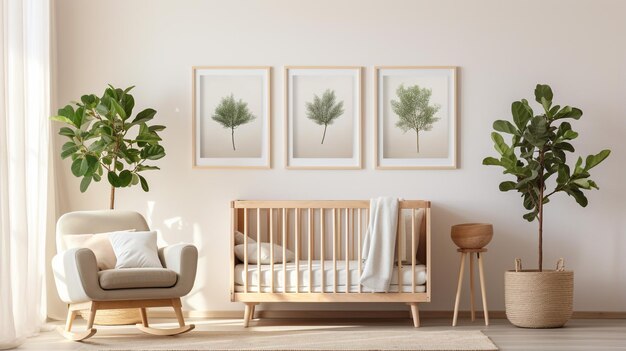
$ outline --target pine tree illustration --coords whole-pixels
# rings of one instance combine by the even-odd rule
[[[337,103],[334,90],[327,89],[323,94],[321,98],[317,95],[314,95],[314,101],[306,103],[307,113],[307,117],[315,122],[316,124],[325,126],[321,142],[323,145],[328,125],[331,124],[344,113],[343,104],[343,100]]]
[[[214,114],[211,118],[223,126],[223,127],[231,130],[231,137],[233,150],[236,150],[234,133],[236,128],[240,126],[249,123],[257,117],[253,116],[247,107],[247,103],[241,100],[236,101],[232,93],[230,96],[224,97],[222,98],[220,103],[216,108]]]
[[[433,124],[441,118],[433,116],[439,111],[441,106],[437,104],[430,105],[430,98],[432,93],[431,89],[421,88],[417,85],[406,88],[402,84],[396,91],[396,94],[399,100],[391,100],[391,104],[393,112],[398,115],[399,119],[395,125],[405,133],[410,130],[416,131],[416,152],[420,153],[419,142],[419,133],[422,131],[428,131],[432,130]]]

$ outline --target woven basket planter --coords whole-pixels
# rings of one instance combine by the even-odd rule
[[[564,326],[571,316],[573,307],[573,282],[574,278],[573,271],[557,270],[544,270],[540,272],[536,270],[505,271],[505,302],[507,318],[514,326],[528,328],[555,328]]]
[[[97,312],[94,320],[94,324],[101,325],[133,325],[141,322],[140,310],[136,308],[132,308],[130,309],[121,309],[101,310]],[[81,311],[80,314],[83,319],[88,320],[89,315],[89,311]]]

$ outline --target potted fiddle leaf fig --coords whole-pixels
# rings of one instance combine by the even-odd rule
[[[165,150],[159,143],[161,139],[158,133],[166,128],[162,125],[148,125],[156,113],[155,109],[147,108],[132,117],[135,101],[130,92],[132,86],[123,90],[109,85],[101,97],[93,94],[82,96],[80,102],[73,102],[58,110],[58,115],[50,118],[68,125],[60,129],[59,134],[70,139],[62,145],[61,155],[62,159],[71,158],[71,171],[74,176],[82,178],[80,184],[80,191],[84,193],[92,182],[99,182],[105,176],[110,185],[110,210],[115,207],[115,189],[132,186],[140,184],[144,191],[149,191],[148,183],[142,172],[150,170],[158,170],[159,168],[148,163],[159,159],[165,156]]]
[[[546,270],[543,266],[543,233],[544,207],[557,193],[565,193],[574,198],[577,203],[583,207],[587,206],[588,202],[585,192],[599,187],[590,177],[590,171],[609,156],[611,150],[603,150],[599,153],[590,155],[585,158],[579,157],[573,165],[567,162],[567,156],[575,151],[571,141],[577,138],[579,134],[573,130],[568,120],[579,120],[584,113],[576,107],[553,105],[553,92],[549,86],[538,84],[535,90],[535,99],[540,105],[540,111],[537,116],[526,99],[512,103],[512,115],[513,123],[505,120],[498,120],[493,123],[494,131],[491,136],[499,158],[488,157],[483,160],[483,165],[494,165],[504,168],[503,174],[511,175],[512,179],[500,183],[499,188],[502,192],[515,191],[521,196],[524,207],[528,212],[522,217],[529,222],[536,221],[538,225],[538,266],[536,270],[521,270],[521,261],[516,260],[516,270],[505,272],[505,301],[507,317],[511,323],[519,327],[540,328],[562,327],[571,316],[573,303],[573,271],[565,271],[561,259],[556,270]]]
[[[162,125],[148,125],[157,112],[151,108],[144,109],[132,117],[135,101],[130,92],[132,86],[123,90],[109,85],[100,97],[94,94],[83,95],[79,102],[73,102],[58,110],[58,114],[50,119],[67,124],[60,129],[59,134],[70,139],[62,145],[61,154],[62,159],[71,158],[71,171],[74,176],[81,178],[80,191],[85,192],[92,182],[100,182],[105,176],[110,186],[110,210],[115,208],[115,188],[129,187],[140,184],[144,191],[149,191],[148,183],[142,172],[156,170],[160,168],[147,163],[165,157],[165,150],[159,143],[161,139],[158,133],[166,128]],[[104,325],[115,325],[140,322],[140,314],[138,309],[100,311],[94,323]]]

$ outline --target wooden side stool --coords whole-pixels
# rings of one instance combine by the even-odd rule
[[[481,249],[457,249],[457,251],[461,253],[461,258],[459,275],[456,296],[452,326],[456,326],[461,293],[464,274],[465,259],[468,253],[469,254],[470,270],[470,296],[471,316],[471,320],[475,321],[474,291],[474,262],[473,255],[475,254],[477,258],[479,269],[479,275],[481,291],[485,325],[489,326],[489,320],[487,303],[484,279],[482,254],[488,251],[483,247]]]

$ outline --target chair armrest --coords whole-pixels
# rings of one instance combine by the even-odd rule
[[[159,257],[164,267],[177,273],[178,279],[176,286],[187,294],[193,286],[195,280],[197,267],[198,255],[198,251],[196,247],[190,244],[180,243],[161,248],[158,250]]]
[[[61,300],[67,303],[78,303],[92,300],[89,296],[95,296],[94,294],[101,290],[98,279],[98,269],[95,255],[91,250],[84,248],[74,248],[57,254],[52,261],[52,267],[58,292]]]

